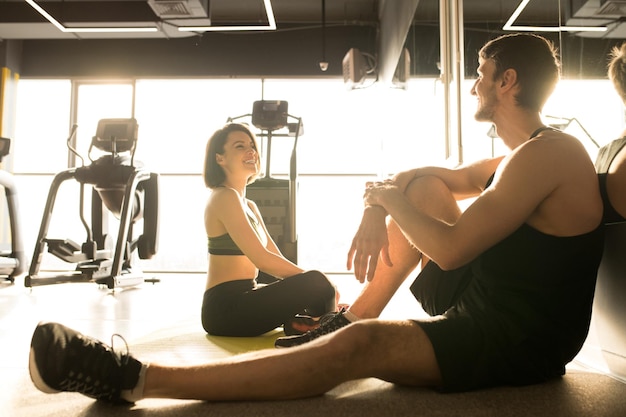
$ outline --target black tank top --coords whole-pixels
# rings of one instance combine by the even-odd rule
[[[456,306],[461,310],[468,310],[476,318],[483,317],[487,332],[497,333],[509,343],[521,343],[529,335],[543,335],[547,338],[546,343],[556,342],[566,350],[562,356],[574,355],[585,340],[589,325],[597,272],[603,251],[604,227],[600,226],[593,231],[582,235],[567,237],[559,237],[545,234],[524,223],[518,230],[486,251],[471,263],[473,279]],[[502,328],[507,330],[502,334]]]
[[[626,220],[624,217],[617,212],[610,202],[608,194],[606,182],[607,180],[607,173],[611,164],[616,156],[626,144],[626,137],[617,139],[602,147],[599,151],[595,164],[598,175],[600,191],[604,206],[603,221],[606,223],[613,223],[622,222]]]
[[[525,223],[513,233],[480,255],[470,263],[473,279],[457,304],[456,309],[471,311],[473,316],[481,318],[485,331],[495,333],[508,343],[520,343],[531,334],[543,334],[547,339],[560,341],[562,360],[571,360],[568,356],[575,355],[587,336],[590,320],[597,273],[604,247],[604,225],[600,224],[595,230],[581,235],[562,237],[545,234]],[[533,133],[531,139],[540,132],[543,128]],[[492,175],[486,186],[491,185]]]

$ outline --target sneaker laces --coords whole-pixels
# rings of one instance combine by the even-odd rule
[[[127,342],[125,338],[121,335],[117,333],[111,334],[111,343],[110,345],[111,349],[111,353],[115,360],[118,366],[126,365],[130,356],[130,350]],[[115,338],[119,338],[123,342],[125,349],[125,354],[118,353],[115,348],[115,343],[114,345]]]
[[[315,329],[308,332],[309,336],[325,335],[345,326],[345,324],[337,323],[337,321],[342,317],[346,310],[344,306],[337,312],[327,313],[320,318],[320,323],[319,327]]]
[[[317,328],[300,335],[280,337],[275,341],[275,347],[290,347],[299,345],[313,340],[325,335],[329,334],[346,326],[351,323],[345,316],[346,308],[344,306],[337,312],[328,313],[320,318],[320,324]]]
[[[108,346],[94,339],[86,337],[80,337],[75,340],[87,348],[82,358],[71,367],[68,375],[61,385],[64,390],[78,391],[93,398],[114,401],[118,400],[123,380],[123,368],[130,362],[129,347],[124,337],[115,333],[111,337],[111,345]],[[119,353],[112,347],[116,339],[121,339],[125,347],[126,354]]]

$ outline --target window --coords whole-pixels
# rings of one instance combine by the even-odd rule
[[[139,123],[137,157],[149,170],[160,173],[160,218],[159,251],[152,260],[142,260],[140,266],[147,271],[203,272],[206,268],[206,240],[203,223],[204,201],[207,195],[201,176],[206,141],[213,131],[229,118],[251,113],[253,101],[263,98],[289,101],[289,114],[303,119],[304,131],[297,145],[298,194],[297,201],[298,263],[305,268],[314,268],[329,272],[344,272],[347,252],[361,215],[364,181],[386,177],[398,171],[421,165],[445,163],[441,128],[440,84],[435,78],[411,79],[407,91],[375,87],[347,92],[341,80],[315,79],[199,79],[137,80],[133,97],[133,83],[80,83],[78,90],[78,118],[81,131],[78,141],[81,145],[89,142],[98,119],[106,117],[127,117],[134,113]],[[16,136],[13,149],[16,180],[20,195],[23,230],[26,253],[31,256],[51,179],[58,172],[67,168],[68,154],[65,143],[69,131],[72,83],[67,80],[22,80],[19,84]],[[593,137],[603,145],[624,129],[623,107],[608,81],[563,80],[546,107],[545,114],[577,119]],[[489,125],[474,121],[475,99],[469,93],[473,80],[464,84],[463,129],[465,160],[469,161],[502,152],[497,141],[488,136]],[[54,211],[64,218],[54,233],[74,234],[73,239],[82,242],[86,233],[78,220],[78,189],[67,189],[59,198]],[[278,137],[272,143],[271,176],[287,178],[294,138]],[[586,141],[579,125],[572,122],[565,130]],[[599,98],[593,100],[576,100],[583,90]]]

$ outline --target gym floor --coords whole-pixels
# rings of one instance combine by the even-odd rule
[[[428,390],[405,389],[371,378],[342,385],[324,397],[293,402],[209,404],[168,400],[145,400],[130,408],[113,408],[79,395],[66,393],[50,395],[38,392],[30,381],[27,368],[30,339],[37,323],[43,320],[60,322],[109,343],[114,332],[123,335],[133,353],[141,359],[157,358],[179,362],[202,361],[254,349],[271,348],[280,331],[258,338],[212,338],[205,334],[200,323],[200,310],[205,281],[205,274],[157,274],[159,281],[113,291],[92,283],[68,283],[25,288],[21,277],[14,283],[0,283],[0,343],[3,353],[0,357],[0,415],[9,417],[130,416],[158,415],[163,416],[229,415],[272,416],[292,415],[296,408],[301,415],[356,415],[360,417],[379,415],[415,415],[416,410],[427,411],[425,415],[440,416],[559,416],[588,415],[614,417],[626,415],[626,384],[574,363],[563,380],[550,385],[503,389],[447,396]],[[382,318],[419,317],[423,312],[408,290],[403,286],[383,313]],[[342,302],[350,303],[359,293],[361,286],[351,275],[330,275],[342,294]]]
[[[200,336],[206,337],[200,322],[200,312],[205,283],[205,274],[146,274],[145,278],[158,278],[158,283],[146,283],[133,287],[111,289],[92,283],[68,283],[36,286],[31,288],[24,287],[23,277],[18,277],[14,283],[0,282],[0,343],[3,353],[0,358],[0,410],[8,410],[7,406],[20,396],[19,390],[25,389],[23,382],[27,367],[30,338],[35,327],[39,321],[56,321],[109,343],[112,333],[122,334],[132,347],[133,342],[142,341],[161,330],[184,327]],[[344,300],[353,300],[359,292],[360,284],[350,275],[338,275],[332,277],[340,289]],[[264,342],[258,347],[273,346],[273,339]],[[400,291],[399,295],[410,297],[409,291]],[[1,416],[21,415],[16,409],[16,414],[6,414],[0,411]],[[23,411],[30,417],[47,414],[30,414]],[[248,345],[251,349],[258,348],[253,343]],[[276,338],[278,334],[268,336]]]

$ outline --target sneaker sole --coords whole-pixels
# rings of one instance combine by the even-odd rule
[[[31,347],[29,357],[29,371],[31,379],[37,389],[45,393],[59,393],[60,391],[54,389],[47,385],[44,381],[39,372],[35,356],[34,348]]]
[[[32,381],[37,389],[45,393],[59,393],[60,391],[53,388],[46,384],[39,371],[37,363],[35,351],[32,345],[31,345],[29,353],[29,373]],[[40,322],[35,330],[35,332],[39,331],[41,327],[45,325],[45,322]],[[35,336],[33,334],[33,339]]]

